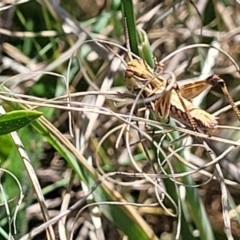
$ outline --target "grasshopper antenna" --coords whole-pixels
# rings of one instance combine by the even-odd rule
[[[125,16],[124,21],[124,33],[126,41],[127,54],[130,61],[131,59],[132,61],[132,58],[130,44],[128,30],[127,21]]]

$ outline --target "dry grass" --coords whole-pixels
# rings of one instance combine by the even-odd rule
[[[239,193],[239,123],[236,115],[225,99],[219,87],[209,90],[192,102],[218,117],[219,126],[206,134],[196,132],[177,122],[161,123],[152,111],[149,115],[142,100],[136,105],[136,97],[129,94],[124,84],[126,51],[121,47],[126,43],[123,31],[121,9],[117,2],[89,1],[72,1],[59,5],[44,1],[19,1],[15,4],[4,1],[0,5],[0,14],[1,97],[5,111],[25,108],[43,111],[44,117],[10,137],[5,136],[0,139],[0,154],[2,161],[1,185],[2,212],[0,212],[1,239],[31,239],[128,239],[176,239],[239,239],[238,205]],[[135,15],[137,26],[146,32],[155,56],[165,64],[165,70],[173,73],[180,85],[216,73],[226,80],[231,95],[239,105],[239,73],[236,67],[239,62],[239,39],[240,5],[233,0],[224,6],[224,1],[196,1],[195,5],[186,1],[180,1],[174,4],[170,0],[163,3],[137,1],[138,6]],[[20,182],[22,189],[15,182],[6,170],[13,174]],[[207,44],[216,48],[200,47],[192,44]],[[25,196],[20,203],[18,195],[19,191]],[[111,51],[101,43],[107,41]],[[228,55],[235,61],[235,66]],[[190,49],[180,51],[185,47]]]

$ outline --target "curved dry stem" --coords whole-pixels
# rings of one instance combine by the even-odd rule
[[[174,56],[175,55],[181,52],[189,49],[198,48],[213,48],[219,51],[229,58],[230,61],[232,62],[236,69],[238,73],[240,73],[240,69],[238,65],[234,59],[226,52],[222,49],[215,46],[212,46],[208,44],[191,44],[193,45],[189,45],[181,48],[171,53],[160,61],[163,63],[165,62]]]

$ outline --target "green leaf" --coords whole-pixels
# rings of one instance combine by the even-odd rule
[[[2,135],[10,133],[19,129],[27,125],[42,115],[42,113],[36,111],[22,110],[15,110],[17,111],[13,111],[0,116],[0,135]]]

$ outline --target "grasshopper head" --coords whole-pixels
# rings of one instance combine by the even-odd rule
[[[153,75],[153,71],[152,70],[147,64],[144,60],[140,59],[134,59],[130,61],[129,60],[125,73],[125,83],[127,88],[130,92],[135,93],[139,91],[139,90],[143,88],[149,79],[151,79]]]

